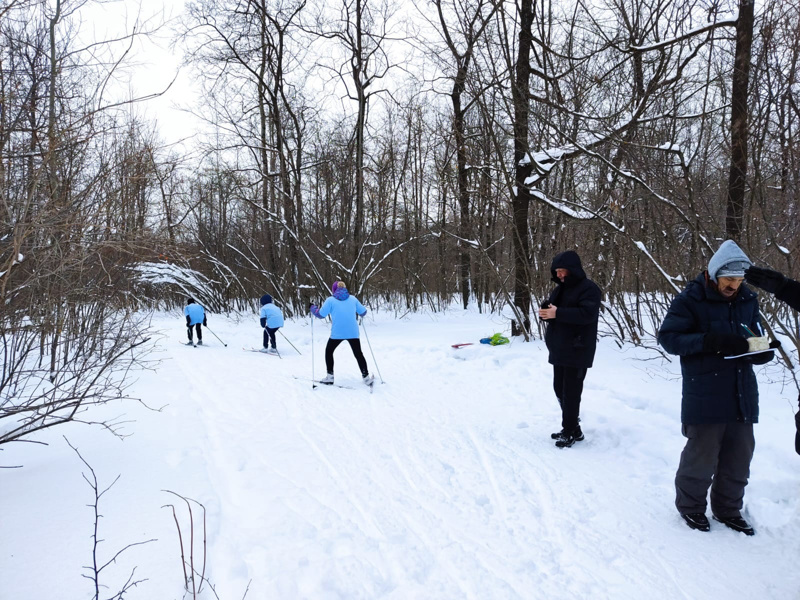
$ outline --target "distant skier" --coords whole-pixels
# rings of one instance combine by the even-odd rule
[[[557,447],[565,448],[585,439],[579,424],[579,414],[584,380],[588,369],[592,366],[596,348],[601,292],[598,286],[585,275],[578,253],[570,250],[558,254],[553,260],[551,266],[552,281],[558,284],[539,311],[539,317],[547,322],[545,340],[549,353],[549,363],[553,365],[553,384],[555,393],[562,410],[562,430],[551,435]]]
[[[187,305],[184,310],[186,321],[188,338],[189,340],[186,345],[194,345],[193,340],[193,326],[196,330],[198,339],[197,345],[202,345],[202,326],[207,326],[207,319],[204,308],[200,305],[196,303],[192,297],[188,297],[187,301]]]
[[[349,344],[357,361],[365,384],[371,386],[375,378],[369,374],[366,360],[361,349],[357,316],[364,316],[368,311],[355,297],[350,295],[344,283],[340,281],[334,281],[331,287],[333,296],[327,298],[320,308],[313,304],[309,307],[311,314],[318,318],[323,319],[330,315],[332,321],[331,334],[326,346],[325,355],[327,375],[320,383],[327,384],[334,384],[334,362],[333,353],[340,343],[346,340]]]
[[[261,297],[260,322],[263,329],[263,347],[260,352],[274,354],[278,354],[275,334],[279,328],[284,325],[284,318],[282,313],[278,307],[273,304],[271,295],[266,294]]]

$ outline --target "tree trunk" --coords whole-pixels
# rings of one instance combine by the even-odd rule
[[[454,114],[454,129],[457,159],[457,175],[460,218],[459,237],[466,240],[470,234],[470,219],[467,162],[465,112],[462,107],[461,98],[464,89],[467,72],[467,63],[465,59],[465,64],[459,69],[451,95]],[[460,284],[463,308],[468,308],[470,293],[470,252],[469,247],[465,242],[459,241]]]
[[[754,0],[739,0],[739,13],[736,25],[736,40],[735,59],[732,86],[731,127],[731,157],[727,200],[726,233],[728,239],[739,241],[744,227],[744,201],[748,162],[748,91],[751,51],[754,23]]]
[[[528,97],[531,68],[530,61],[532,42],[533,9],[532,0],[522,0],[520,4],[520,23],[518,55],[515,67],[515,77],[512,87],[512,96],[514,111],[514,147],[515,191],[512,199],[514,266],[514,303],[523,319],[522,323],[512,325],[512,335],[522,335],[528,340],[530,329],[530,311],[531,303],[528,268],[530,251],[529,246],[529,228],[528,215],[531,197],[526,181],[531,174],[532,168],[528,146],[529,112],[529,101]]]

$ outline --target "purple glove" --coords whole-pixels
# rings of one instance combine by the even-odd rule
[[[312,304],[309,309],[311,314],[316,317],[318,318],[322,318],[319,314],[319,309],[316,305]]]

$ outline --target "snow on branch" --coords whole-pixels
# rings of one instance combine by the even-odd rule
[[[648,250],[644,243],[640,241],[632,240],[634,244],[641,252],[645,254],[648,258],[670,284],[676,293],[680,293],[680,289],[674,282],[675,278],[669,275],[661,266]]]
[[[132,266],[133,276],[139,283],[157,286],[172,286],[181,291],[184,295],[193,297],[203,306],[216,306],[218,300],[213,292],[213,284],[220,283],[206,277],[201,273],[193,269],[169,263],[143,262]]]
[[[639,185],[643,188],[655,199],[674,210],[677,215],[681,218],[688,227],[695,229],[694,223],[684,211],[671,200],[660,194],[656,191],[640,177],[628,171],[618,168],[612,161],[588,148],[583,148],[584,153],[601,161],[609,168],[620,176]],[[708,249],[713,252],[713,249],[702,232],[698,232],[698,236],[704,243]]]
[[[413,242],[428,237],[425,234],[424,236],[412,237],[397,245],[391,248],[377,261],[373,258],[371,258],[365,269],[365,273],[363,282],[364,286],[370,278],[377,273],[380,268],[396,251],[400,250],[405,246]]]
[[[589,208],[584,206],[577,202],[564,199],[557,201],[548,198],[544,193],[539,190],[531,190],[532,196],[560,211],[564,214],[573,218],[586,220],[587,219],[598,219],[604,222],[619,233],[630,240],[654,265],[676,292],[681,292],[674,282],[674,278],[667,273],[650,253],[642,242],[632,239],[625,231],[624,226],[619,225],[608,218]],[[577,210],[568,206],[569,205],[577,207]]]
[[[321,289],[325,289],[327,286],[324,278],[317,268],[312,259],[309,255],[301,241],[296,231],[287,224],[285,220],[277,214],[246,198],[246,202],[256,209],[266,214],[267,221],[279,224],[284,230],[296,243],[296,247],[302,254],[311,268],[316,279]]]
[[[558,201],[554,200],[548,197],[539,190],[535,189],[530,191],[533,196],[570,217],[579,220],[592,220],[598,217],[596,214],[582,208],[573,209],[567,203],[578,205],[578,203],[567,201],[568,200]],[[624,230],[624,227],[615,226],[620,232]]]

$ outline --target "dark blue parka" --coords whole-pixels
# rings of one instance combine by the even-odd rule
[[[721,295],[714,286],[708,283],[704,271],[673,300],[658,334],[658,342],[668,353],[680,356],[683,384],[681,419],[683,424],[715,424],[741,421],[754,423],[758,421],[758,387],[752,364],[764,364],[774,357],[773,351],[748,357],[727,359],[721,355],[703,352],[704,334],[711,332],[734,334],[747,337],[743,324],[754,332],[761,332],[757,295],[743,284],[734,299],[728,299]]]
[[[554,365],[589,369],[592,365],[596,349],[599,312],[601,301],[601,292],[598,286],[585,276],[578,253],[571,251],[567,251],[557,255],[553,260],[551,266],[552,280],[559,284],[550,294],[548,302],[557,307],[555,319],[548,320],[545,335],[545,340],[549,353],[549,363]],[[555,276],[558,268],[568,269],[569,274],[563,283]]]

